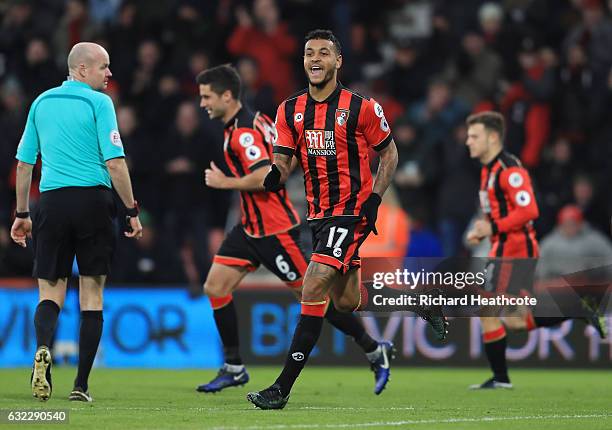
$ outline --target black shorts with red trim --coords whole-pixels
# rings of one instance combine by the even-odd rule
[[[359,255],[359,248],[371,231],[368,226],[365,218],[354,216],[341,216],[321,219],[308,220],[311,228],[313,237],[313,252],[311,257],[311,261],[321,263],[335,268],[343,274],[347,273],[349,269],[360,267],[361,263]]]
[[[259,238],[252,237],[246,234],[242,225],[238,224],[226,236],[218,252],[212,262],[223,265],[243,267],[250,271],[255,271],[261,264],[289,286],[293,288],[301,287],[303,278],[308,264],[306,254],[301,245],[299,234],[299,226],[284,232]]]
[[[485,290],[501,294],[507,293],[514,295],[520,295],[524,293],[534,294],[534,282],[537,259],[533,258],[492,258],[488,260],[485,267],[486,277]]]

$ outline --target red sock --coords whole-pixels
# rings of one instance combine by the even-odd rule
[[[215,310],[222,308],[229,304],[233,299],[232,293],[228,295],[221,297],[209,297],[212,309]]]

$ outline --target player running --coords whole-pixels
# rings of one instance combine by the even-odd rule
[[[309,87],[283,102],[278,108],[276,122],[278,138],[274,146],[274,161],[264,182],[266,190],[275,191],[281,189],[289,174],[293,155],[297,157],[303,169],[308,209],[308,220],[313,236],[313,253],[303,281],[301,314],[282,372],[273,385],[263,391],[248,393],[247,399],[261,409],[281,409],[286,405],[292,387],[305,364],[320,335],[328,294],[338,309],[349,312],[359,309],[362,299],[361,293],[359,248],[370,232],[377,234],[375,223],[382,196],[392,180],[398,161],[397,150],[381,106],[373,100],[363,97],[342,86],[337,80],[337,71],[342,66],[341,45],[330,30],[314,30],[305,37],[304,67],[309,83]],[[370,170],[369,148],[376,150],[380,156],[378,171],[374,182]],[[446,328],[440,317],[438,329],[444,335]],[[384,368],[389,365],[385,356]]]
[[[491,287],[498,292],[505,292],[513,278],[519,278],[526,288],[533,285],[533,277],[539,251],[533,221],[538,218],[539,212],[529,174],[516,157],[503,150],[505,123],[503,116],[496,112],[482,112],[467,117],[468,135],[466,143],[469,149],[471,158],[477,158],[482,164],[480,189],[479,193],[481,209],[487,218],[475,222],[473,229],[467,235],[468,241],[474,244],[487,237],[491,239],[490,262],[487,270],[492,272]],[[471,389],[485,389],[512,388],[508,373],[506,358],[506,328],[496,313],[485,312],[480,315],[485,352],[494,375],[484,383],[470,386]],[[506,321],[512,323],[512,329],[532,329],[559,324],[570,317],[534,317],[529,311],[526,318],[509,317]],[[594,308],[583,301],[584,306],[589,315],[587,321],[593,324],[600,334],[604,337],[605,329]]]
[[[276,138],[275,124],[263,114],[251,112],[240,103],[241,84],[239,76],[233,66],[223,65],[203,71],[197,78],[201,100],[200,106],[206,110],[211,118],[223,121],[225,125],[224,154],[232,176],[226,176],[214,163],[204,172],[207,186],[220,189],[231,189],[240,191],[242,221],[229,232],[216,255],[204,286],[205,292],[209,297],[224,350],[225,363],[213,380],[196,388],[200,392],[217,392],[227,387],[244,385],[250,380],[239,353],[239,341],[237,316],[231,294],[246,275],[262,264],[288,285],[299,299],[307,262],[307,258],[300,244],[298,227],[300,220],[283,186],[273,191],[263,191],[263,180],[269,169],[272,145]],[[375,376],[375,393],[380,394],[389,380],[389,363],[392,353],[392,344],[388,342],[377,342],[370,337],[357,317],[351,313],[341,313],[323,297],[322,314],[334,326],[353,339],[365,352]]]

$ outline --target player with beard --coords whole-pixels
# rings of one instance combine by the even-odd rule
[[[392,180],[398,161],[397,150],[382,108],[375,100],[364,97],[342,86],[337,80],[337,73],[342,64],[341,46],[333,33],[327,30],[314,30],[305,37],[304,67],[309,84],[307,88],[283,102],[278,108],[276,122],[278,137],[274,146],[274,161],[264,181],[265,190],[272,191],[280,189],[289,175],[292,159],[295,155],[303,168],[308,210],[307,218],[313,234],[313,252],[303,283],[301,315],[282,372],[273,385],[263,391],[248,393],[247,399],[261,409],[282,409],[287,403],[291,389],[304,366],[319,337],[329,295],[334,306],[342,311],[351,312],[360,308],[364,291],[360,281],[360,267],[359,248],[370,232],[376,233],[376,220],[381,198]],[[377,361],[381,369],[388,369],[392,346],[389,341],[379,347]],[[371,177],[369,152],[371,148],[377,151],[380,157],[376,179]],[[443,317],[430,318],[435,331],[443,336],[447,330]]]
[[[237,316],[232,293],[248,273],[263,265],[287,285],[299,298],[308,259],[301,245],[298,227],[300,220],[283,186],[274,191],[265,191],[262,184],[271,162],[273,141],[276,137],[276,130],[272,121],[260,112],[254,113],[240,103],[241,80],[234,68],[226,64],[200,72],[197,78],[201,100],[200,104],[208,113],[211,119],[223,120],[225,137],[224,148],[225,158],[232,175],[228,176],[213,163],[205,173],[206,184],[211,188],[239,190],[240,194],[241,210],[241,221],[229,232],[214,259],[204,287],[212,305],[215,322],[222,341],[225,359],[224,365],[213,380],[196,388],[200,392],[217,392],[228,387],[244,385],[250,380],[240,355]],[[390,348],[387,342],[378,343],[368,335],[359,319],[353,313],[342,313],[327,302],[324,314],[326,320],[346,335],[352,337],[362,349],[370,362],[375,378],[375,394],[380,393],[386,385],[389,377],[389,369],[380,358]]]

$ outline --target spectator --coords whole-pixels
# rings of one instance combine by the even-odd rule
[[[126,160],[130,169],[133,189],[140,205],[148,208],[153,215],[159,215],[161,208],[161,203],[159,197],[161,161],[159,155],[158,143],[152,135],[146,132],[146,128],[141,127],[136,110],[131,105],[122,105],[117,110],[117,120],[123,144],[127,155]]]
[[[210,264],[210,256],[208,252],[208,236],[211,223],[211,208],[214,204],[208,189],[204,186],[202,176],[205,168],[209,166],[216,151],[206,145],[201,132],[198,108],[191,101],[184,101],[178,107],[174,125],[160,146],[160,157],[163,161],[161,178],[162,182],[161,197],[165,211],[164,227],[172,236],[180,253],[184,269],[191,285],[201,286]]]
[[[588,64],[588,59],[584,50],[581,45],[577,44],[569,47],[566,52],[566,58],[559,72],[559,86],[557,90],[558,98],[556,105],[556,120],[558,125],[568,132],[575,133],[582,135],[583,139],[589,125],[592,124],[591,117],[591,100],[595,95],[594,78],[593,71]]]
[[[143,237],[137,241],[131,241],[121,238],[122,244],[118,248],[117,255],[113,263],[113,267],[110,278],[110,282],[120,283],[157,284],[161,283],[168,284],[181,284],[187,281],[180,261],[170,242],[158,231],[151,215],[145,210],[141,210],[140,217],[143,228]]]
[[[242,101],[244,105],[248,106],[255,111],[260,111],[274,119],[276,114],[276,104],[274,101],[274,89],[268,84],[259,84],[259,69],[256,61],[250,57],[241,57],[237,63],[237,70],[240,76],[242,83]]]
[[[544,152],[542,162],[534,174],[535,181],[538,185],[537,190],[539,196],[538,200],[540,212],[540,217],[536,223],[537,230],[540,235],[546,234],[551,231],[555,224],[556,215],[564,204],[572,200],[572,183],[575,171],[573,152],[573,147],[571,141],[572,135],[566,134],[559,134],[548,150]]]
[[[583,0],[581,6],[582,20],[568,35],[565,43],[566,47],[569,47],[580,44],[585,51],[598,80],[603,83],[605,81],[607,73],[612,65],[612,50],[609,49],[612,44],[612,20],[605,14],[601,0]]]
[[[53,31],[54,21],[52,18],[52,12],[44,8],[33,8],[32,1],[25,0],[21,1],[4,2],[2,9],[2,17],[0,27],[0,62],[3,66],[0,67],[0,79],[6,74],[15,74],[18,67],[22,66],[25,60],[24,55],[28,41],[34,38],[43,38],[49,35]]]
[[[524,39],[519,58],[522,74],[521,80],[514,83],[508,90],[501,103],[501,108],[507,119],[507,126],[506,147],[509,152],[519,154],[521,161],[528,167],[535,167],[539,162],[541,152],[548,139],[550,132],[551,121],[550,117],[551,113],[550,103],[555,87],[555,71],[550,61],[546,61],[548,54],[537,50],[534,39]]]
[[[580,174],[575,177],[573,184],[573,192],[574,202],[580,209],[585,219],[589,222],[591,226],[597,229],[601,232],[608,232],[610,227],[610,214],[607,209],[606,205],[596,192],[596,189],[592,178],[585,174]]]
[[[479,102],[485,99],[492,99],[502,75],[502,62],[499,56],[493,51],[486,47],[484,40],[480,35],[474,32],[469,32],[463,37],[461,49],[456,57],[448,65],[445,72],[446,78],[454,83],[455,95],[469,106],[474,106]]]
[[[397,147],[400,162],[394,180],[402,207],[410,216],[427,221],[431,223],[432,219],[431,193],[435,176],[435,161],[432,153],[425,145],[418,135],[417,127],[407,118],[403,117],[397,120],[393,127],[394,137]]]
[[[100,29],[92,20],[90,20],[87,0],[67,0],[64,14],[60,20],[55,31],[53,39],[54,48],[57,55],[57,64],[64,64],[69,48],[82,41],[95,39],[94,37]]]
[[[138,22],[138,9],[133,1],[126,1],[121,4],[118,14],[117,21],[110,25],[107,32],[109,47],[109,52],[113,59],[112,69],[114,74],[113,79],[120,83],[122,88],[128,88],[131,77],[132,71],[136,66],[136,56],[134,55],[137,50],[140,41],[142,30]]]
[[[467,138],[467,128],[461,123],[454,129],[452,134],[448,139],[441,141],[436,149],[437,163],[440,167],[437,195],[438,230],[444,255],[449,256],[455,256],[459,254],[461,247],[463,234],[474,212],[478,202],[465,196],[476,196],[479,187],[478,166],[470,157],[465,145]]]
[[[14,198],[14,191],[8,182],[15,164],[14,157],[8,155],[14,153],[20,139],[27,112],[28,105],[24,102],[24,96],[18,84],[15,80],[7,80],[0,88],[0,135],[3,137],[0,140],[0,172],[0,201],[5,202],[0,207],[0,225],[9,226],[11,221]]]
[[[48,89],[59,85],[62,81],[64,77],[55,64],[51,57],[47,43],[44,39],[38,38],[33,38],[28,43],[26,48],[25,63],[18,73],[25,92],[27,106],[29,106],[36,96]]]
[[[250,56],[256,59],[260,72],[260,84],[270,84],[274,89],[276,102],[279,103],[296,89],[293,74],[293,57],[297,52],[297,44],[295,38],[289,33],[287,23],[281,21],[278,6],[274,0],[254,0],[252,17],[244,7],[238,7],[236,11],[236,17],[238,21],[238,25],[227,41],[227,47],[230,53],[235,56]]]
[[[430,74],[421,52],[414,42],[405,42],[402,44],[397,44],[394,50],[393,64],[386,78],[390,92],[402,102],[407,105],[420,99],[425,95],[425,91]]]
[[[424,145],[428,147],[433,147],[436,143],[449,137],[453,128],[459,123],[463,121],[469,112],[468,106],[460,100],[455,98],[449,85],[445,80],[435,80],[429,85],[426,99],[413,104],[409,109],[408,114],[411,121],[416,125],[423,140]]]
[[[592,268],[608,265],[612,262],[612,243],[608,238],[585,222],[580,208],[574,205],[567,205],[559,211],[557,228],[542,240],[540,248],[540,257],[537,267],[537,272],[540,278],[549,278],[564,275]]]
[[[141,107],[146,106],[156,98],[156,89],[161,73],[161,65],[162,55],[160,46],[155,40],[149,39],[144,41],[139,45],[137,54],[138,62],[130,78],[129,85],[125,85],[126,90],[123,91],[127,96]]]

